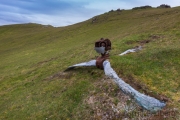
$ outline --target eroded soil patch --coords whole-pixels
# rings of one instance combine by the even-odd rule
[[[147,86],[141,83],[140,83],[136,80],[130,75],[128,76],[123,78],[124,81],[129,84],[135,89],[138,91],[139,91],[145,94],[155,98],[162,101],[167,102],[171,102],[171,101],[167,96],[159,94],[156,93],[156,94],[149,90]]]
[[[136,120],[140,119],[140,120],[144,119],[145,120],[150,120],[169,119],[176,119],[175,117],[177,114],[177,110],[173,109],[165,108],[162,110],[156,113],[151,113],[148,111],[143,109],[138,105],[137,105],[135,101],[127,95],[122,92],[114,82],[112,79],[105,78],[95,83],[94,86],[98,88],[98,90],[91,91],[89,96],[84,100],[84,104],[88,104],[88,105],[90,109],[89,114],[90,114],[90,118],[87,119],[96,120],[129,120],[131,119]]]
[[[142,46],[151,42],[157,40],[161,38],[161,36],[155,35],[150,35],[147,39],[143,40],[131,41],[127,41],[126,44],[133,44],[137,43],[141,46]]]
[[[70,72],[59,72],[55,74],[46,78],[45,80],[49,80],[58,79],[70,79],[72,75],[72,73]]]

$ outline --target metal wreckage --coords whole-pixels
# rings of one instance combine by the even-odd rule
[[[67,68],[65,71],[67,71],[76,67],[85,66],[95,66],[100,69],[104,70],[106,76],[113,79],[115,82],[124,93],[130,96],[135,99],[135,100],[138,104],[139,105],[145,109],[150,111],[151,112],[156,112],[160,110],[166,105],[163,101],[157,100],[157,99],[146,95],[139,92],[133,88],[128,84],[126,83],[120,78],[118,76],[114,70],[112,68],[109,61],[108,62],[109,56],[109,52],[111,49],[111,42],[109,39],[105,39],[101,38],[101,39],[95,42],[95,50],[102,55],[98,57],[97,58],[96,60],[92,60],[88,62],[85,62],[73,65]],[[141,49],[141,46],[139,49],[139,47],[135,49],[131,49],[126,51],[119,55],[123,55],[130,52],[135,52]]]

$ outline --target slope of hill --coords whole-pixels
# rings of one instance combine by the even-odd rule
[[[25,24],[0,26],[0,89],[0,119],[87,119],[91,118],[100,119],[108,115],[112,118],[137,118],[139,115],[123,115],[128,112],[123,109],[119,109],[117,113],[112,107],[116,107],[133,102],[119,91],[118,87],[104,77],[104,72],[93,67],[87,68],[78,68],[69,72],[62,72],[69,66],[78,63],[95,59],[98,55],[94,50],[94,42],[102,37],[108,38],[112,41],[111,62],[112,66],[119,76],[128,83],[139,91],[167,102],[166,111],[161,116],[171,118],[166,113],[172,109],[176,111],[180,109],[180,50],[180,7],[165,9],[153,8],[142,10],[127,10],[110,12],[97,16],[94,22],[90,19],[80,23],[69,26],[55,28],[51,26],[46,26],[35,24]],[[138,45],[142,45],[143,49],[137,53],[130,54],[123,56],[118,56],[121,52]],[[146,113],[138,107],[130,113],[143,113],[144,117]],[[150,118],[157,117],[154,113]],[[125,99],[123,103],[123,95]]]

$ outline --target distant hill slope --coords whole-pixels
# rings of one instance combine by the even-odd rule
[[[95,59],[98,55],[94,50],[94,42],[102,37],[109,38],[112,42],[112,48],[110,61],[114,69],[120,77],[132,86],[140,91],[167,102],[167,109],[175,108],[180,109],[180,58],[180,6],[173,8],[152,8],[141,10],[128,10],[108,12],[83,22],[64,27],[55,27],[36,24],[25,24],[0,26],[0,97],[0,119],[69,119],[80,119],[97,117],[95,110],[85,101],[93,96],[103,96],[102,91],[104,91],[113,97],[114,103],[118,104],[119,100],[117,95],[110,93],[103,88],[109,87],[109,83],[102,83],[103,87],[99,82],[104,78],[104,71],[92,67],[88,68],[82,68],[76,69],[67,73],[62,72],[69,66],[78,63]],[[139,45],[143,46],[142,51],[124,56],[117,55],[128,49]],[[113,93],[118,93],[119,90],[116,85],[113,85]],[[101,111],[104,109],[101,105]]]

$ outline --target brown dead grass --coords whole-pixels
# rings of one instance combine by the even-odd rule
[[[137,120],[137,119],[150,120],[172,119],[173,120],[177,118],[178,117],[176,117],[178,113],[176,109],[166,108],[156,113],[151,113],[148,111],[143,109],[139,106],[138,106],[134,100],[127,95],[122,92],[115,83],[112,79],[104,78],[94,83],[94,86],[99,89],[97,90],[93,90],[90,92],[90,96],[89,96],[84,100],[84,104],[87,104],[89,107],[89,117],[87,117],[88,119],[93,120],[128,120],[132,119]]]
[[[55,74],[51,76],[50,76],[43,80],[49,81],[47,80],[60,79],[70,79],[72,76],[72,72],[67,72],[69,73],[65,72],[59,72]]]

